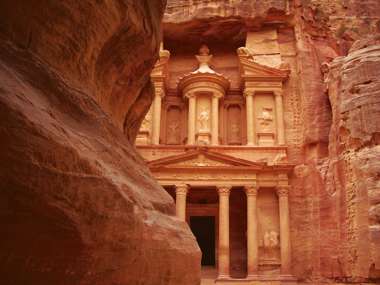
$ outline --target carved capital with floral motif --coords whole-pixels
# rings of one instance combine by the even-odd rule
[[[179,184],[181,185],[176,185],[175,187],[176,195],[186,195],[188,192],[188,185],[184,184]]]
[[[218,189],[219,196],[228,196],[230,193],[230,191],[232,187],[229,185],[224,185],[220,186],[217,186],[217,191]]]
[[[258,190],[258,188],[256,186],[252,185],[247,185],[245,186],[244,187],[245,191],[247,196],[257,196]]]
[[[288,193],[289,193],[290,186],[278,186],[276,189],[277,193],[279,197],[288,197]]]

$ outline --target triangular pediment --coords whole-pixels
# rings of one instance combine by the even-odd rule
[[[204,150],[192,150],[194,151],[189,151],[183,154],[171,156],[155,160],[148,162],[149,167],[154,168],[160,167],[169,168],[179,168],[186,167],[190,168],[207,167],[252,167],[260,169],[264,166],[264,164],[241,159],[215,152]]]
[[[255,62],[251,59],[247,58],[240,58],[240,65],[241,75],[243,78],[247,78],[260,80],[267,81],[279,81],[281,82],[287,79],[290,71],[275,68],[263,65]]]

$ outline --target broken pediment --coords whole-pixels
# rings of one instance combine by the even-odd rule
[[[249,52],[247,48],[239,48],[238,51],[240,70],[241,77],[247,80],[254,81],[275,81],[282,82],[287,79],[289,74],[289,70],[285,70],[267,66],[255,62],[253,56]]]

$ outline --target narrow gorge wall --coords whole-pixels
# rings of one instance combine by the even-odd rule
[[[0,222],[1,226],[0,257],[1,284],[105,284],[199,284],[200,272],[200,253],[194,238],[186,224],[175,218],[172,199],[152,178],[144,163],[133,147],[134,136],[151,100],[149,77],[157,56],[161,30],[160,25],[165,1],[4,1],[0,2]]]
[[[380,277],[378,200],[380,191],[378,162],[379,158],[378,139],[379,104],[378,67],[379,56],[376,34],[380,33],[380,2],[368,0],[326,1],[322,0],[294,1],[281,0],[263,1],[236,0],[232,1],[210,0],[169,1],[164,18],[164,33],[169,47],[176,41],[200,44],[204,41],[209,45],[251,46],[255,60],[275,65],[280,57],[282,66],[290,69],[290,77],[284,88],[285,127],[289,162],[296,164],[292,179],[292,190],[289,197],[290,203],[293,272],[300,281],[313,283],[328,282],[378,282]]]

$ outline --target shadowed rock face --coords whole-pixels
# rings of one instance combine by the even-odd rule
[[[141,120],[150,104],[151,98],[149,75],[156,58],[160,37],[160,23],[164,8],[164,1],[5,1],[0,3],[0,183],[0,222],[2,226],[0,246],[0,272],[2,284],[153,284],[198,284],[200,269],[200,254],[195,239],[186,225],[175,218],[172,199],[153,179],[132,144]]]

